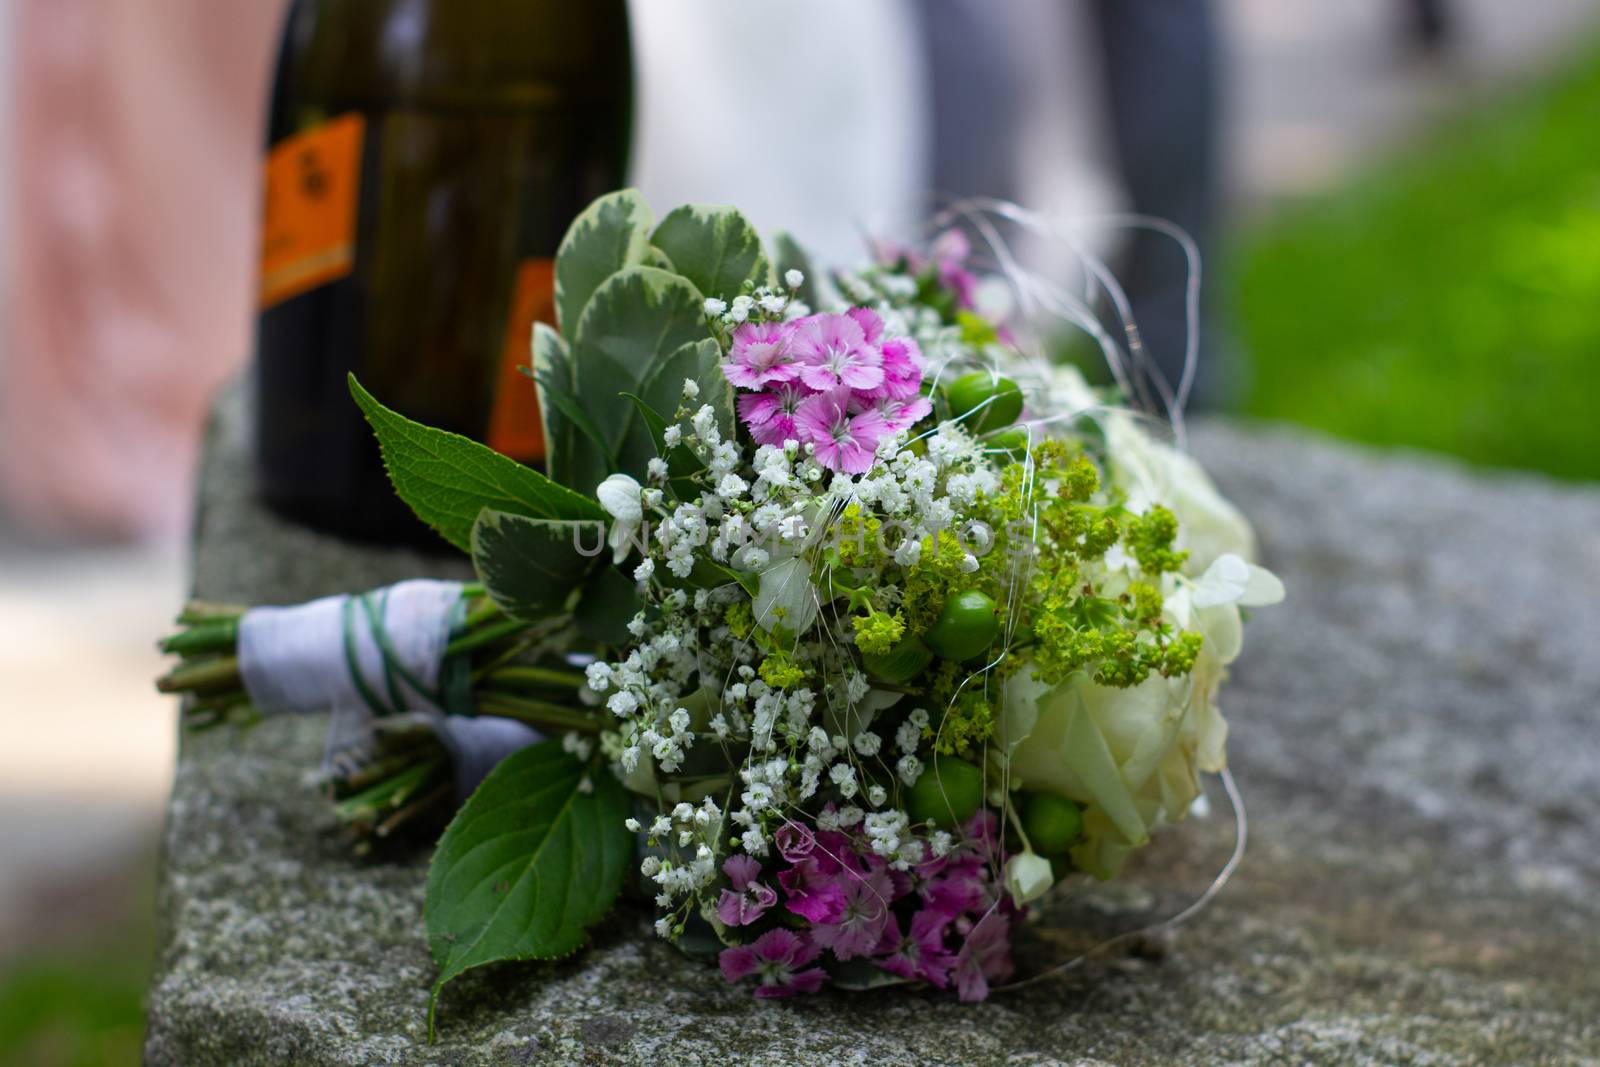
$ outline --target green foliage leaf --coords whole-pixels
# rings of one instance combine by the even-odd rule
[[[648,237],[654,218],[638,190],[626,189],[596,199],[571,224],[558,249],[555,270],[555,298],[559,328],[565,336],[572,336],[592,295],[613,273],[645,262],[650,250]]]
[[[622,392],[642,393],[642,386],[662,364],[682,346],[708,339],[701,294],[686,279],[656,268],[633,267],[614,274],[595,293],[585,311],[573,345],[578,400],[596,426],[606,434],[606,443],[615,454],[620,452],[636,420],[632,404]],[[614,470],[596,455],[575,454],[571,472],[574,484],[595,485]],[[642,479],[644,459],[636,466],[617,454],[620,469]]]
[[[599,450],[603,458],[611,463],[611,451],[605,439],[605,435],[593,422],[572,394],[551,390],[547,398],[571,425],[576,432],[574,442],[578,449],[589,447]]]
[[[646,252],[642,265],[655,267],[676,273],[674,265],[668,255],[662,250],[652,245]]]
[[[744,282],[748,279],[758,286],[771,284],[771,268],[762,246],[759,234],[742,213],[731,207],[715,205],[686,205],[669,213],[651,235],[650,243],[667,254],[675,271],[690,280],[704,295],[730,299],[739,293]]]
[[[668,448],[665,438],[666,420],[655,410],[634,394],[623,394],[634,402],[639,418],[648,431],[658,457],[666,459],[668,466],[669,487],[677,500],[691,500],[696,494],[696,485],[692,478],[705,469],[705,465],[689,446],[681,444]]]
[[[571,594],[597,565],[600,553],[586,556],[579,546],[590,551],[605,544],[606,528],[604,522],[537,519],[488,509],[481,512],[471,532],[471,549],[474,566],[490,597],[511,617],[534,622],[564,610]]]
[[[660,454],[664,443],[654,422],[659,420],[664,431],[668,413],[675,413],[681,404],[685,379],[695,381],[698,387],[698,398],[687,403],[691,411],[708,402],[716,412],[718,426],[726,440],[733,434],[733,392],[721,370],[721,349],[714,339],[708,338],[683,345],[658,362],[641,384],[639,395],[624,393],[622,397],[635,402],[635,412],[639,417],[633,422],[618,452],[619,468],[640,477],[649,459]],[[694,466],[678,473],[691,473],[702,465],[696,459]],[[684,447],[690,458],[694,454]]]
[[[628,624],[643,606],[633,582],[616,566],[605,566],[597,570],[582,592],[574,610],[574,619],[580,633],[587,639],[606,644],[621,645],[629,639]]]
[[[698,397],[687,405],[692,409],[710,403],[715,413],[718,427],[725,440],[733,434],[734,405],[733,390],[721,368],[723,353],[714,338],[684,345],[670,354],[655,367],[644,382],[641,394],[646,403],[659,412],[675,411],[681,400],[684,380],[693,379],[698,387]]]
[[[533,348],[540,409],[545,426],[546,466],[552,479],[587,495],[595,490],[596,481],[582,482],[574,473],[581,465],[580,456],[598,448],[600,461],[607,467],[614,466],[614,457],[605,437],[578,400],[575,368],[566,342],[553,330],[543,324],[536,324],[533,335]]]
[[[693,568],[688,576],[680,578],[668,571],[657,571],[657,578],[664,584],[674,588],[687,589],[715,589],[735,583],[753,598],[759,590],[760,575],[747,572],[742,572],[704,557],[696,558]]]
[[[439,968],[428,1015],[431,1037],[439,994],[448,981],[473,968],[498,961],[557,958],[574,952],[587,938],[586,931],[612,908],[633,855],[634,841],[623,825],[629,806],[621,785],[605,770],[589,771],[552,739],[514,753],[494,769],[453,820],[438,844],[427,878],[425,913],[430,949]],[[581,787],[586,775],[593,788],[585,793]]]
[[[572,483],[563,475],[577,446],[579,431],[568,411],[575,402],[575,373],[567,343],[555,329],[543,323],[535,323],[531,339],[531,369],[535,384],[546,449],[545,468],[554,480],[572,487]]]
[[[480,511],[487,508],[535,518],[559,520],[605,520],[607,516],[596,501],[552,481],[545,476],[466,437],[416,423],[383,406],[350,375],[348,380],[351,391],[377,436],[385,465],[398,495],[429,525],[454,546],[470,553],[472,530]]]

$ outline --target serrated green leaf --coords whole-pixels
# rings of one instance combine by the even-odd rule
[[[800,271],[804,276],[804,280],[797,292],[798,298],[814,309],[819,307],[817,282],[814,277],[810,257],[789,233],[781,231],[774,236],[775,272],[780,280],[791,269]]]
[[[572,223],[559,246],[555,268],[555,297],[558,325],[563,335],[572,336],[593,293],[613,274],[622,269],[644,263],[650,248],[648,236],[654,223],[652,214],[637,190],[625,189],[601,197],[590,204]]]
[[[606,566],[597,570],[583,590],[574,609],[574,620],[581,635],[590,640],[605,644],[620,645],[629,639],[628,625],[643,605],[633,582],[616,566]]]
[[[619,453],[636,419],[631,403],[619,394],[638,391],[653,369],[682,346],[709,338],[701,294],[684,278],[656,268],[632,267],[613,275],[595,293],[585,311],[573,345],[578,401],[602,432],[620,465],[625,460]],[[575,455],[572,477],[595,485],[613,471],[598,456]],[[623,466],[622,470],[642,478],[642,471]]]
[[[475,569],[489,596],[510,617],[534,622],[564,610],[572,593],[596,567],[605,544],[606,528],[604,522],[547,520],[485,509],[480,514],[471,533],[471,550]]]
[[[606,514],[596,501],[554,482],[543,475],[468,438],[414,422],[383,406],[350,375],[348,381],[350,391],[376,433],[386,468],[397,493],[421,519],[459,549],[470,552],[472,526],[485,508],[536,518],[564,520],[606,520]]]
[[[748,279],[758,286],[771,284],[771,268],[762,246],[759,234],[742,213],[731,207],[718,205],[685,205],[669,213],[651,235],[650,243],[669,257],[675,271],[688,279],[705,295],[730,300],[739,293],[744,282]]]
[[[439,969],[430,1000],[429,1027],[431,1039],[439,994],[447,982],[472,968],[500,961],[556,958],[570,954],[586,941],[587,929],[609,912],[623,884],[635,843],[623,825],[629,803],[619,783],[605,770],[589,770],[552,739],[517,752],[499,764],[456,815],[440,841],[430,866],[426,889],[425,918],[431,952]],[[581,787],[586,776],[593,788],[585,793]]]

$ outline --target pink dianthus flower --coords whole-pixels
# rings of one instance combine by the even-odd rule
[[[801,440],[814,446],[814,458],[826,469],[861,475],[872,467],[878,443],[890,433],[889,425],[875,407],[851,413],[852,394],[846,389],[836,389],[826,393],[820,393],[803,401],[796,410],[795,421]]]
[[[777,998],[814,992],[827,981],[827,973],[821,968],[802,969],[817,958],[821,950],[802,935],[780,928],[766,932],[751,944],[730,947],[719,953],[719,965],[726,980],[734,984],[755,974],[758,984],[754,995],[759,998]]]
[[[799,362],[799,377],[809,388],[820,391],[846,387],[853,390],[869,390],[878,387],[884,379],[882,350],[868,341],[860,317],[822,312],[797,321],[790,344],[794,358]]]
[[[725,377],[734,386],[746,389],[758,389],[768,385],[794,380],[799,370],[791,350],[793,327],[786,323],[764,322],[743,324],[733,331],[729,360],[722,367]]]

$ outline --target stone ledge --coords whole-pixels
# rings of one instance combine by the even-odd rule
[[[323,729],[319,720],[270,722],[246,734],[185,738],[169,813],[162,879],[162,948],[150,1005],[147,1064],[959,1064],[1596,1063],[1600,1053],[1600,865],[1591,828],[1600,824],[1600,655],[1600,492],[1516,476],[1476,477],[1440,461],[1367,452],[1285,431],[1211,423],[1198,429],[1194,448],[1258,525],[1269,561],[1290,586],[1291,601],[1253,628],[1226,698],[1234,766],[1252,810],[1252,846],[1241,873],[1208,914],[1172,938],[976,1007],[899,991],[761,1004],[652,937],[642,911],[621,908],[583,955],[558,964],[510,966],[462,979],[445,998],[440,1043],[425,1045],[425,1012],[432,967],[419,929],[425,852],[366,863],[349,857],[310,783]],[[358,551],[274,520],[250,500],[244,408],[236,392],[219,405],[203,469],[195,564],[196,595],[253,602],[291,601],[421,574],[460,573],[411,553]],[[1030,963],[1071,953],[1074,927],[1127,924],[1174,907],[1206,883],[1230,844],[1223,818],[1167,833],[1134,864],[1126,883],[1063,902],[1059,922],[1031,925],[1018,950]]]

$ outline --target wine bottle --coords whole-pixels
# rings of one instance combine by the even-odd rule
[[[394,496],[369,429],[349,396],[345,376],[352,371],[381,402],[420,422],[462,433],[534,466],[543,459],[543,444],[532,382],[524,374],[533,320],[553,321],[552,257],[569,222],[591,199],[624,183],[631,125],[631,62],[625,0],[296,0],[287,16],[269,112],[256,361],[257,466],[260,495],[274,511],[358,540],[443,546]]]

